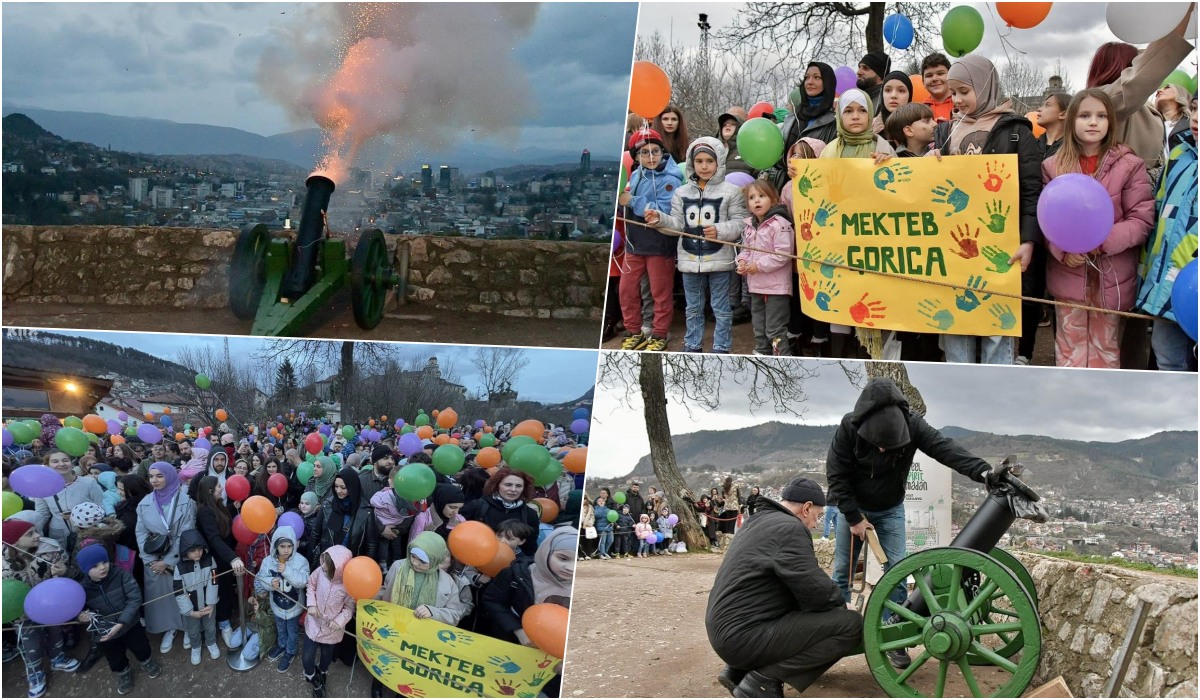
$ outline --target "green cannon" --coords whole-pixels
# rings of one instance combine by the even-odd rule
[[[901,559],[878,580],[864,610],[864,650],[872,675],[889,697],[943,697],[949,680],[959,677],[972,696],[1019,697],[1027,689],[1038,667],[1043,642],[1035,582],[1019,560],[996,546],[1017,516],[1041,522],[1047,517],[1037,494],[1018,478],[1024,468],[1009,457],[1002,463],[983,503],[948,547],[926,549]],[[907,669],[897,671],[889,662],[885,653],[893,649],[920,649]],[[915,583],[904,603],[888,599],[896,585],[904,585],[911,578]],[[992,691],[981,689],[975,668],[989,666],[987,685]]]
[[[399,278],[393,270],[382,231],[375,229],[363,230],[351,259],[347,258],[345,240],[327,235],[326,210],[335,186],[333,181],[321,175],[311,175],[306,182],[307,191],[296,238],[272,237],[264,224],[246,226],[240,232],[229,267],[230,309],[238,319],[254,320],[251,334],[262,336],[298,335],[301,328],[349,281],[354,319],[358,326],[367,330],[374,328],[382,321],[388,290],[399,285]]]

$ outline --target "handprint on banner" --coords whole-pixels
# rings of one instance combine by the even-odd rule
[[[956,298],[956,306],[961,310],[967,312],[972,311],[978,307],[982,301],[987,301],[992,295],[983,291],[987,284],[982,275],[977,275],[968,277],[967,286]],[[982,300],[975,292],[983,293]]]
[[[533,687],[537,687],[546,681],[549,677],[549,675],[544,673],[539,672],[530,678],[529,685]]]
[[[958,228],[950,233],[951,239],[959,246],[959,250],[950,249],[953,253],[964,259],[971,259],[979,256],[979,251],[977,240],[979,233],[978,227],[972,233],[969,226],[960,224]]]
[[[375,615],[380,611],[374,604],[368,603],[363,606],[363,611],[370,615]]]
[[[863,294],[859,301],[850,307],[849,312],[852,318],[856,323],[871,327],[876,325],[870,321],[876,319],[884,319],[883,313],[888,309],[881,301],[876,300],[866,301],[869,292]]]
[[[834,266],[844,264],[845,258],[839,254],[833,254],[826,257],[820,268],[820,273],[828,279],[832,279],[837,268]]]
[[[874,183],[877,188],[882,191],[895,193],[895,189],[891,188],[891,184],[897,184],[911,181],[911,175],[912,171],[909,166],[901,164],[893,166],[884,166],[876,170],[874,174]]]
[[[827,225],[830,216],[836,214],[837,210],[837,205],[827,200],[823,199],[819,205],[814,217],[815,223],[819,226],[823,226]]]
[[[1001,330],[1009,330],[1015,327],[1017,323],[1017,319],[1010,306],[1002,303],[995,303],[989,309],[990,313],[995,317]]]
[[[948,205],[951,209],[944,214],[949,217],[953,214],[962,212],[969,204],[969,196],[955,185],[951,180],[947,179],[945,185],[939,185],[931,189],[932,194],[937,195],[931,202]]]
[[[828,188],[829,196],[835,201],[841,201],[846,198],[845,187],[846,181],[845,170],[841,168],[835,168],[829,175],[829,181]]]
[[[386,640],[394,636],[398,637],[399,635],[397,631],[393,629],[389,626],[385,626],[378,629],[377,634],[382,638]]]
[[[830,307],[833,299],[840,295],[840,290],[835,282],[822,280],[818,282],[817,289],[820,290],[816,293],[815,302],[820,310],[830,312],[835,312],[838,310]]]
[[[370,667],[371,670],[375,675],[377,677],[384,675],[384,670],[377,665],[372,664]]]
[[[544,669],[550,666],[558,660],[554,658],[547,658],[537,664],[538,669]]]
[[[364,622],[360,627],[360,633],[368,639],[373,640],[375,639],[375,633],[376,629],[374,625],[369,622]]]
[[[509,674],[519,673],[521,670],[521,666],[514,662],[512,658],[507,656],[502,657],[498,656],[492,656],[488,658],[490,664],[499,668],[501,672]]]
[[[516,688],[512,684],[514,679],[500,679],[496,681],[495,680],[496,690],[503,695],[508,696],[512,696],[516,694]]]
[[[819,173],[814,176],[811,165],[806,167],[804,172],[800,174],[797,180],[797,187],[800,195],[805,198],[813,201],[810,192],[814,186],[818,185],[822,179]]]
[[[442,629],[437,632],[437,638],[441,641],[453,647],[460,645],[468,645],[472,643],[473,637],[467,634],[460,632],[456,632],[446,629]]]
[[[933,299],[925,299],[918,303],[918,313],[923,316],[931,320],[927,325],[940,331],[946,331],[953,325],[955,320],[951,312],[941,307],[941,303]]]
[[[425,691],[419,688],[406,684],[400,684],[395,687],[395,690],[399,693],[401,697],[425,697]]]
[[[985,208],[990,220],[985,221],[981,216],[976,219],[987,227],[989,231],[999,234],[1004,232],[1006,220],[1011,211],[1011,206],[1006,206],[999,200],[993,200],[993,202],[985,204]]]
[[[808,301],[813,301],[815,294],[815,289],[810,283],[805,273],[801,273],[801,285],[804,296]]]
[[[993,193],[998,192],[1001,188],[1006,180],[1011,179],[1011,174],[1006,174],[1004,164],[998,161],[994,161],[986,164],[986,176],[982,173],[977,176],[983,181],[984,188]],[[992,169],[995,165],[995,170]]]
[[[988,272],[1006,273],[1013,267],[1009,261],[1011,258],[1010,254],[995,246],[988,245],[984,247],[982,251],[983,255],[993,265],[986,268]]]
[[[810,241],[814,236],[820,234],[819,230],[813,231],[813,211],[806,209],[798,219],[800,238],[805,241]]]
[[[818,263],[822,259],[823,253],[820,248],[810,243],[805,248],[800,257],[801,257],[805,269],[812,271],[814,262]]]

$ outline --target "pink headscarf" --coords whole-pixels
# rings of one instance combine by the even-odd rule
[[[180,486],[179,474],[171,464],[166,462],[154,462],[148,469],[160,471],[163,475],[166,483],[162,489],[153,492],[156,504],[160,514],[165,516],[164,506],[169,503],[179,490]]]

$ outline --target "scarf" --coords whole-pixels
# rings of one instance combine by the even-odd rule
[[[430,568],[425,572],[416,572],[407,557],[401,562],[390,593],[391,602],[414,610],[421,605],[435,606],[437,601],[437,591],[441,565],[449,555],[445,541],[433,532],[422,532],[409,542],[407,552],[410,557],[414,548],[419,548],[429,556]]]
[[[1013,113],[1011,100],[1001,101],[1000,80],[994,65],[984,57],[972,54],[962,58],[952,66],[946,79],[959,81],[972,87],[976,97],[975,109],[969,114],[962,116],[952,128],[948,145],[948,155],[976,154],[981,152],[988,135],[995,126],[1001,115]]]
[[[864,91],[855,88],[843,92],[839,100],[836,114],[837,120],[836,124],[838,136],[823,150],[821,158],[868,158],[874,152],[877,138],[870,126],[861,133],[852,134],[845,130],[842,115],[842,109],[851,104],[858,104],[864,107],[869,115],[873,114],[874,107],[870,98]]]
[[[507,510],[513,510],[526,504],[523,500],[519,499],[511,503],[506,502],[499,494],[494,494],[493,498],[503,506]]]
[[[804,91],[801,83],[800,90],[804,97],[803,104],[792,105],[798,110],[797,117],[807,125],[827,112],[833,109],[835,99],[836,83],[836,76],[833,68],[827,64],[813,61],[809,63],[807,67],[817,67],[822,77],[823,91],[819,97],[810,97]]]
[[[162,473],[165,479],[165,484],[163,488],[153,492],[155,503],[159,513],[165,517],[165,513],[164,506],[172,500],[180,488],[180,482],[178,473],[173,466],[166,462],[155,462],[149,467]]]
[[[899,81],[907,88],[909,96],[909,103],[912,102],[913,89],[911,80],[909,76],[900,71],[894,71],[885,75],[882,85],[884,89],[890,81]],[[879,114],[886,128],[886,122],[891,113],[881,99],[881,104],[879,108]]]
[[[571,595],[572,577],[560,578],[551,571],[549,564],[550,557],[554,551],[566,549],[575,551],[580,533],[574,526],[565,526],[554,529],[538,547],[534,557],[534,564],[531,568],[531,578],[533,583],[535,604],[545,602],[550,598],[556,597],[569,599]]]
[[[314,476],[311,478],[308,486],[317,496],[319,501],[324,501],[325,497],[330,492],[334,480],[338,474],[331,468],[322,466],[322,475],[319,477]]]

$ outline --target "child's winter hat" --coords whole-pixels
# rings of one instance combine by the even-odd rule
[[[25,533],[34,528],[33,524],[24,520],[10,518],[10,519],[3,521],[2,530],[2,540],[4,545],[14,545]]]
[[[320,506],[320,501],[316,493],[311,491],[303,493],[300,500],[307,503],[314,508]]]
[[[627,147],[631,155],[635,155],[638,150],[644,146],[655,143],[661,147],[665,148],[665,144],[660,134],[655,130],[648,128],[643,128],[636,131],[632,134],[628,143]]]
[[[713,159],[719,161],[719,159],[715,148],[706,143],[700,142],[692,146],[690,156],[693,161],[698,154],[702,153],[706,153],[713,157]]]
[[[80,550],[76,557],[76,560],[81,571],[86,573],[99,564],[110,561],[109,556],[103,545],[99,544],[93,544],[87,546]]]
[[[85,501],[74,506],[71,510],[71,519],[73,524],[78,528],[87,528],[97,526],[105,517],[105,511],[101,506],[89,501]]]

